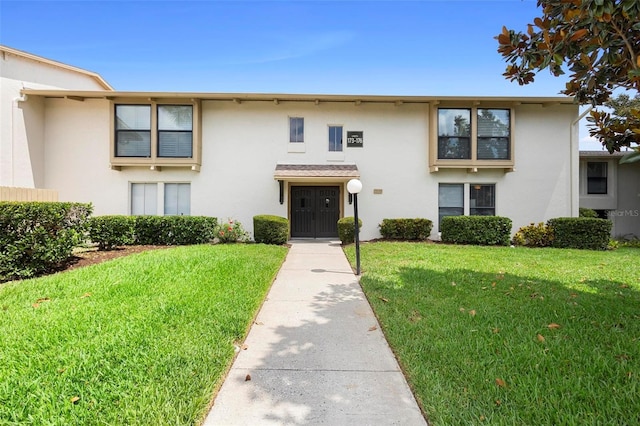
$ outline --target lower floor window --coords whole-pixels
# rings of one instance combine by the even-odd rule
[[[157,215],[157,183],[131,183],[131,215]]]
[[[190,215],[190,183],[131,183],[131,215],[158,215],[158,205],[163,206],[163,215]],[[159,201],[159,193],[163,195]],[[159,191],[158,186],[161,186]]]
[[[190,215],[190,183],[166,183],[164,186],[164,215]]]
[[[439,184],[439,191],[438,203],[439,213],[439,225],[442,221],[443,217],[449,216],[472,215],[480,215],[491,216],[495,215],[495,184]]]

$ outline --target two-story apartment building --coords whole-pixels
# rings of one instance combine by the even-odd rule
[[[28,74],[5,75],[5,62],[29,62],[32,67],[56,66],[12,51],[3,59],[2,78],[12,80],[11,92],[3,102],[13,102],[15,127],[10,135],[2,131],[2,165],[5,169],[7,146],[13,146],[11,167],[34,177],[19,184],[58,190],[60,200],[92,202],[96,214],[177,214],[206,215],[240,220],[250,232],[254,214],[274,214],[290,218],[292,237],[336,237],[336,219],[354,214],[345,183],[356,176],[364,183],[359,199],[363,239],[379,238],[378,225],[384,218],[421,217],[434,220],[433,238],[437,237],[440,218],[447,215],[501,215],[513,219],[514,228],[560,216],[577,216],[579,198],[578,169],[577,107],[569,97],[475,97],[217,93],[127,92],[113,90],[91,73],[78,73],[78,79],[93,79],[96,87],[45,87],[34,83]],[[24,159],[31,149],[37,150],[36,161]],[[4,176],[0,185],[19,185]]]

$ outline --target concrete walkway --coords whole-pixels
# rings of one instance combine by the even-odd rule
[[[420,411],[351,268],[338,241],[294,240],[289,253],[246,340],[227,377],[204,424],[208,426],[220,425],[427,425]]]

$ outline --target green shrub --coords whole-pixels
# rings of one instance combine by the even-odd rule
[[[551,245],[553,240],[553,231],[545,224],[541,222],[537,224],[532,223],[527,226],[521,227],[514,236],[513,241],[514,245],[533,247],[546,247]]]
[[[57,266],[66,261],[72,256],[73,249],[84,241],[88,219],[93,207],[89,204],[54,202],[0,202],[0,282],[16,278],[28,278],[52,270]]]
[[[229,243],[246,242],[248,239],[248,233],[245,231],[240,222],[229,219],[226,223],[222,223],[216,227],[215,236],[220,243]]]
[[[585,217],[571,218],[565,217],[551,219],[546,223],[553,231],[554,238],[552,246],[562,248],[570,248],[600,250],[606,250],[609,244],[612,222],[605,219],[589,218]]]
[[[579,210],[579,217],[599,218],[599,217],[595,210],[587,208],[584,208],[580,207]]]
[[[217,219],[213,217],[199,216],[135,216],[135,243],[142,245],[185,245],[209,243],[214,239],[217,223]]]
[[[338,232],[339,237],[343,245],[349,244],[354,242],[355,238],[355,221],[354,217],[348,216],[350,217],[344,217],[338,220],[337,224]],[[358,223],[359,229],[362,227],[362,221],[359,217]]]
[[[132,245],[135,241],[134,233],[135,225],[135,216],[111,215],[99,216],[89,218],[88,227],[90,241],[98,244],[99,250],[109,250],[121,245]]]
[[[410,219],[402,218],[396,219],[383,219],[382,223],[379,226],[381,235],[385,238],[389,239],[406,240],[426,240],[430,235],[432,227],[432,221],[421,218]]]
[[[441,237],[443,242],[461,244],[494,245],[509,245],[512,223],[511,219],[503,217],[493,216],[448,216],[443,218],[440,225],[441,229]]]
[[[271,215],[257,215],[253,217],[254,233],[254,239],[256,243],[280,245],[284,244],[288,241],[289,231],[289,220],[283,217]]]

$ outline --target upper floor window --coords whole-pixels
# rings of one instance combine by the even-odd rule
[[[506,109],[478,109],[477,116],[477,158],[484,160],[505,160],[510,158],[510,110]]]
[[[471,159],[471,109],[440,109],[438,112],[438,159]]]
[[[188,158],[192,157],[193,136],[193,107],[190,105],[158,105],[158,157],[177,157]]]
[[[148,157],[190,158],[193,156],[193,105],[158,105],[156,110],[150,105],[138,105],[116,104],[115,109],[115,157]],[[153,147],[157,145],[157,150]]]
[[[304,142],[304,117],[289,117],[289,122],[290,134],[289,143],[299,143]]]
[[[439,108],[437,116],[438,135],[437,144],[437,160],[511,160],[511,109],[501,109],[477,108]]]
[[[115,147],[117,157],[151,157],[151,107],[148,105],[116,105],[115,110],[116,123],[115,124],[115,136],[116,140]]]
[[[607,194],[607,162],[587,162],[587,194]]]
[[[329,126],[329,151],[336,152],[343,152],[343,126]]]

